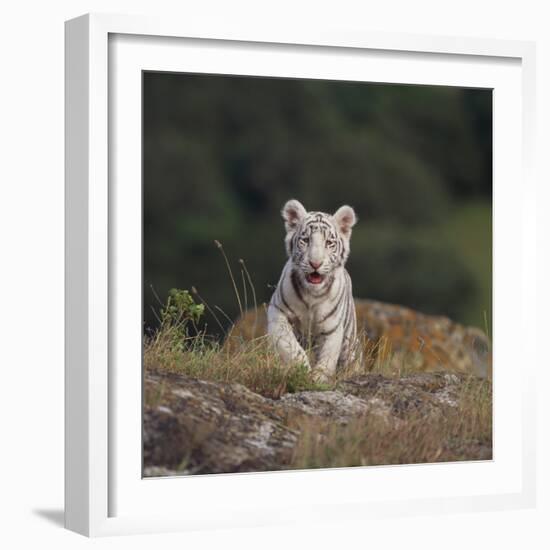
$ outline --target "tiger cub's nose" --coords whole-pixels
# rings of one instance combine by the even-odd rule
[[[317,262],[309,261],[310,264],[312,268],[316,270],[321,266],[321,262]]]

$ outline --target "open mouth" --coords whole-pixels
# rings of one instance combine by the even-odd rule
[[[315,271],[316,272],[309,273],[306,277],[306,279],[309,283],[314,284],[320,284],[323,280],[324,277],[319,273]]]

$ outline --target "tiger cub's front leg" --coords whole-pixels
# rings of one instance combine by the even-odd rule
[[[269,337],[276,350],[285,364],[302,364],[310,371],[310,364],[307,354],[298,341],[296,337],[292,326],[286,315],[274,305],[270,304],[267,311],[268,323],[268,331]]]
[[[320,333],[316,339],[315,348],[315,354],[316,360],[313,368],[315,379],[320,382],[326,382],[335,374],[341,350],[344,332],[343,327],[339,326],[334,331],[329,334]]]

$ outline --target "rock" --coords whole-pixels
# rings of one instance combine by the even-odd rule
[[[427,424],[432,419],[441,419],[458,406],[458,398],[467,376],[448,373],[421,373],[400,378],[389,378],[376,374],[366,374],[340,382],[332,391],[303,391],[285,395],[278,399],[269,399],[256,394],[239,384],[203,381],[182,375],[147,372],[145,376],[144,439],[144,476],[153,476],[280,470],[289,467],[299,440],[301,426],[308,425],[303,420],[345,427],[350,422],[375,416],[391,429],[405,425],[412,418],[424,418]],[[471,440],[452,443],[456,448],[474,459],[491,458],[491,445]],[[451,461],[455,455],[446,451],[445,458]]]
[[[352,394],[345,393],[341,391],[303,391],[297,393],[284,395],[278,402],[278,406],[295,415],[300,414],[321,419],[327,419],[335,423],[346,425],[352,419],[371,413],[378,414],[385,417],[389,416],[390,410],[381,400],[373,396],[368,399],[359,398]]]
[[[364,357],[368,368],[379,362],[389,361],[395,369],[404,364],[413,366],[414,370],[430,372],[445,370],[485,377],[491,377],[492,359],[489,339],[479,328],[460,325],[443,316],[426,315],[406,307],[369,300],[355,300],[358,325],[358,332],[364,336]],[[265,309],[259,307],[258,310],[249,310],[238,320],[226,345],[230,346],[242,339],[250,339],[266,334],[267,326]]]
[[[400,378],[387,378],[383,376],[374,374],[357,377],[339,384],[339,388],[346,393],[368,400],[377,398],[390,408],[391,414],[403,419],[407,418],[411,413],[438,414],[449,408],[457,407],[459,391],[462,385],[463,377],[448,373],[422,373]]]
[[[151,397],[147,398],[144,410],[144,462],[146,467],[158,466],[186,473],[209,473],[255,471],[274,469],[289,460],[291,451],[296,441],[296,433],[284,425],[282,413],[271,401],[263,398],[239,384],[214,383],[176,375],[147,375],[145,379],[145,393]]]
[[[144,477],[161,477],[190,474],[190,472],[183,470],[178,471],[176,470],[171,470],[167,468],[159,466],[149,466],[144,468]]]

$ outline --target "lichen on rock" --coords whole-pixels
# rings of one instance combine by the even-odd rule
[[[338,383],[334,389],[327,391],[303,391],[285,394],[279,399],[271,399],[254,393],[240,384],[199,380],[184,375],[160,373],[145,373],[144,438],[144,476],[152,476],[264,471],[271,471],[294,467],[295,454],[306,426],[316,425],[338,429],[375,422],[386,427],[388,436],[399,438],[398,430],[406,429],[408,423],[414,421],[424,426],[443,421],[459,406],[462,393],[471,379],[467,375],[444,373],[420,373],[397,378],[386,377],[379,374],[364,374]],[[491,458],[491,442],[469,439],[438,443],[436,457],[449,460],[464,456],[473,459]],[[327,435],[320,432],[317,439],[321,441]]]
[[[371,300],[355,299],[358,332],[364,336],[364,356],[368,367],[380,361],[389,361],[396,370],[402,364],[413,365],[416,371],[431,372],[445,370],[453,372],[473,374],[477,376],[490,377],[492,365],[491,347],[488,336],[479,328],[461,325],[443,316],[428,315],[403,306]],[[267,327],[265,311],[261,308],[245,312],[232,331],[233,342],[237,342],[241,339],[250,339],[265,334]],[[226,345],[232,346],[231,338]]]

